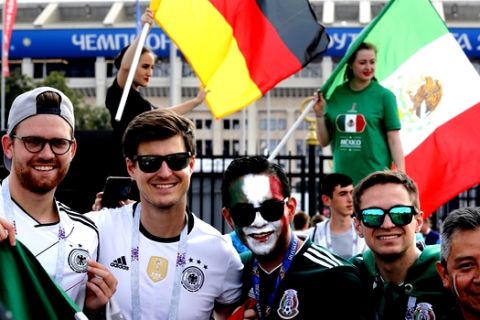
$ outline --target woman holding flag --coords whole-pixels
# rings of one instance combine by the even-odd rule
[[[351,176],[355,184],[370,173],[392,167],[392,160],[397,170],[405,171],[405,164],[403,151],[399,133],[401,126],[398,113],[395,95],[389,90],[378,83],[375,77],[376,55],[376,48],[372,44],[361,43],[348,60],[344,77],[346,81],[337,87],[326,102],[323,95],[319,93],[314,108],[317,126],[317,137],[322,147],[332,144],[334,171],[343,173]]]
[[[128,88],[129,92],[120,122],[116,121],[115,118],[130,69],[139,40],[138,35],[131,44],[123,49],[115,59],[114,64],[118,71],[112,85],[108,88],[105,102],[111,116],[111,121],[115,142],[115,150],[118,150],[120,154],[118,155],[121,159],[119,168],[114,169],[114,174],[128,175],[125,166],[121,149],[121,140],[124,132],[130,121],[138,115],[144,112],[156,108],[140,94],[140,88],[148,86],[152,76],[155,63],[155,55],[149,48],[143,47],[133,80],[131,88]],[[206,94],[202,87],[196,97],[183,103],[169,107],[179,114],[184,114],[201,104],[204,100]],[[151,27],[154,21],[152,9],[147,8],[141,18],[142,25],[147,23]]]

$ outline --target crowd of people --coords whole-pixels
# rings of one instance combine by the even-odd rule
[[[329,218],[309,225],[309,215],[302,213],[296,214],[297,204],[284,168],[259,155],[235,158],[224,172],[221,189],[223,217],[233,231],[225,236],[200,219],[187,206],[187,197],[196,157],[194,124],[183,113],[201,103],[206,95],[204,91],[186,106],[163,109],[153,108],[139,93],[139,88],[148,84],[154,59],[150,50],[143,51],[129,99],[143,100],[145,106],[137,109],[137,102],[127,100],[125,118],[114,127],[120,137],[125,171],[136,183],[139,199],[115,208],[101,208],[101,194],[97,197],[93,212],[78,214],[55,199],[55,191],[67,173],[77,148],[74,132],[74,111],[69,98],[55,88],[43,87],[21,94],[14,101],[9,115],[7,132],[2,138],[5,165],[10,173],[1,183],[0,228],[1,256],[5,258],[6,242],[14,249],[17,241],[34,255],[31,263],[46,271],[48,285],[62,289],[66,300],[75,302],[90,319],[373,319],[379,320],[412,319],[480,319],[480,208],[465,208],[452,211],[444,222],[439,240],[428,225],[423,231],[427,244],[416,241],[425,222],[416,185],[406,173],[399,135],[400,125],[393,94],[378,84],[374,78],[376,48],[362,43],[349,62],[345,81],[326,102],[321,94],[316,98],[317,128],[322,145],[333,144],[335,173],[322,177],[321,200],[330,210]],[[110,111],[115,114],[134,50],[138,44],[136,39],[117,60],[119,71],[109,91]],[[341,143],[352,116],[368,126],[357,131],[361,149],[343,148]],[[6,284],[0,281],[0,319],[3,308],[18,312]],[[141,20],[146,23],[152,23],[151,11],[147,10]],[[2,274],[9,271],[0,267]]]
[[[223,235],[188,210],[186,198],[195,161],[194,125],[188,118],[168,109],[146,111],[137,117],[127,126],[123,141],[127,171],[137,184],[141,200],[115,209],[106,208],[83,215],[74,212],[54,198],[56,188],[67,172],[76,150],[73,107],[68,97],[54,88],[41,87],[22,94],[14,102],[9,117],[7,133],[2,137],[6,165],[11,174],[2,182],[2,201],[0,224],[0,240],[19,241],[30,250],[49,275],[87,314],[94,318],[153,319],[307,319],[320,310],[325,318],[354,319],[438,319],[479,319],[480,311],[477,297],[479,255],[476,243],[480,218],[480,208],[459,209],[448,216],[443,227],[441,245],[418,245],[416,239],[424,221],[415,183],[402,171],[383,170],[370,173],[354,187],[352,179],[343,174],[329,174],[322,180],[322,200],[330,209],[331,217],[298,234],[291,228],[297,205],[283,167],[258,156],[243,157],[234,160],[225,171],[222,186],[223,215],[239,240],[247,249],[240,257],[228,236]],[[338,301],[348,301],[349,308],[336,308]]]

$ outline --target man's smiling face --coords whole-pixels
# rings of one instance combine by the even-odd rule
[[[253,222],[246,226],[239,225],[234,219],[235,229],[241,239],[254,254],[258,256],[268,256],[284,249],[289,240],[289,219],[287,206],[284,204],[277,206],[269,206],[273,202],[277,203],[284,201],[281,184],[277,177],[264,174],[251,174],[241,177],[232,183],[229,189],[231,197],[231,208],[239,207],[249,205],[254,208],[258,208],[266,204],[270,208],[274,207],[278,208],[280,218],[275,221],[269,221],[257,211],[254,218]]]

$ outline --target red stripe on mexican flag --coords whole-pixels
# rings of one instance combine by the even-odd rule
[[[376,18],[360,35],[348,52],[353,51],[362,40],[375,44],[378,48],[376,77],[381,83],[396,94],[402,126],[401,135],[405,155],[407,172],[418,184],[422,209],[428,216],[440,206],[460,193],[480,182],[480,150],[478,146],[480,139],[480,77],[475,70],[429,0],[391,0]],[[322,89],[329,95],[336,84],[340,83],[349,53],[347,54]]]

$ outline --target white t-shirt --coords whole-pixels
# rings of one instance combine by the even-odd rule
[[[213,310],[215,302],[228,305],[236,302],[241,297],[241,274],[243,267],[239,256],[231,244],[223,238],[218,231],[189,212],[188,217],[188,227],[186,261],[182,271],[182,282],[180,286],[180,296],[176,319],[183,320],[208,320]],[[167,319],[170,305],[175,273],[175,264],[179,242],[179,237],[167,239],[161,239],[149,234],[140,224],[139,249],[139,295],[141,319]],[[129,205],[115,209],[104,209],[99,212],[86,213],[98,225],[100,237],[99,261],[109,267],[118,280],[117,290],[113,297],[126,319],[132,319],[131,255],[132,241],[132,228],[135,205]]]
[[[23,243],[34,255],[53,280],[55,278],[59,248],[59,226],[63,226],[65,233],[65,240],[64,253],[59,253],[64,255],[63,268],[63,279],[60,285],[79,307],[83,308],[85,296],[86,283],[88,279],[86,271],[87,260],[92,259],[96,259],[97,255],[98,240],[98,233],[96,228],[92,221],[83,215],[75,212],[60,202],[55,201],[60,217],[60,222],[53,224],[41,224],[27,213],[16,203],[12,200],[12,206],[14,213],[14,222],[17,233],[17,239]]]
[[[352,220],[352,227],[350,231],[341,234],[340,236],[347,239],[341,243],[333,243],[339,238],[332,234],[330,228],[330,220],[328,219],[318,223],[313,227],[308,229],[306,233],[313,242],[328,249],[336,254],[348,259],[353,256],[363,253],[367,248],[364,238],[358,236],[358,235],[354,229],[354,223]],[[348,248],[344,247],[348,244]],[[343,249],[339,248],[343,246]]]

